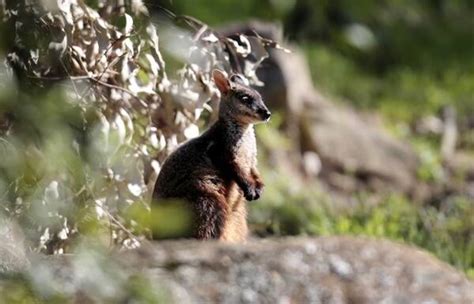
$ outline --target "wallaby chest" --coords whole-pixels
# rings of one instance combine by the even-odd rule
[[[233,151],[233,156],[235,160],[239,165],[241,169],[247,172],[250,172],[251,168],[256,165],[256,154],[257,156],[256,140],[254,130],[252,126],[249,126],[247,129],[243,130],[239,137],[236,140],[235,145]]]

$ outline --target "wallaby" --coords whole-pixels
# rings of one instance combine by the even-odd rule
[[[240,242],[245,241],[248,231],[246,218],[247,214],[247,208],[245,200],[250,201],[260,199],[264,186],[256,167],[257,163],[256,156],[257,152],[255,135],[253,125],[262,122],[267,122],[270,118],[271,114],[258,92],[246,85],[241,75],[233,74],[228,78],[221,70],[214,70],[212,74],[213,79],[221,95],[218,120],[202,135],[183,144],[165,160],[156,182],[153,194],[153,204],[159,204],[162,199],[177,199],[184,200],[191,210],[195,221],[193,226],[192,237],[199,239],[216,239],[233,242]]]

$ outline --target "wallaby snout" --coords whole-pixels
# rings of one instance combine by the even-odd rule
[[[260,108],[258,111],[258,113],[264,122],[265,121],[269,121],[269,120],[271,116],[271,112],[266,108]]]

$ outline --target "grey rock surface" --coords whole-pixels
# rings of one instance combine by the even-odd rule
[[[140,271],[150,278],[157,288],[165,286],[169,290],[174,302],[179,303],[460,303],[474,303],[474,283],[470,281],[461,273],[427,253],[415,248],[385,240],[341,236],[335,237],[254,240],[245,245],[230,245],[219,243],[203,243],[191,241],[161,242],[138,250],[125,253],[121,257],[125,264],[136,271]]]
[[[361,303],[438,303],[469,304],[474,303],[474,284],[464,274],[426,252],[413,247],[382,239],[373,239],[362,237],[334,236],[330,237],[309,238],[305,237],[256,240],[251,240],[245,244],[228,244],[216,242],[201,242],[188,240],[166,241],[143,244],[141,248],[127,251],[103,253],[87,251],[74,255],[48,256],[35,256],[32,263],[24,273],[36,290],[45,295],[60,291],[74,303],[99,303],[105,299],[117,301],[127,299],[126,282],[139,276],[167,303]],[[0,282],[0,292],[9,286]]]
[[[380,126],[349,107],[331,102],[313,87],[306,60],[300,50],[294,49],[293,54],[288,54],[273,52],[272,58],[286,80],[277,88],[271,81],[265,91],[270,92],[264,94],[286,96],[285,100],[280,97],[280,102],[286,103],[289,123],[289,132],[293,133],[291,138],[298,138],[302,151],[314,151],[319,155],[323,167],[321,179],[338,190],[350,193],[364,188],[373,191],[399,191],[407,193],[411,193],[416,182],[416,173],[418,165],[417,156],[408,144],[394,138]],[[280,91],[283,86],[286,92],[270,93],[275,90]],[[346,178],[350,177],[350,183],[345,183]],[[338,178],[341,174],[344,178]]]
[[[416,182],[416,173],[418,165],[418,160],[412,149],[408,145],[389,136],[378,127],[365,122],[353,111],[329,104],[321,104],[307,108],[303,117],[302,134],[305,148],[318,152],[324,167],[323,176],[328,182],[341,190],[352,192],[365,187],[373,191],[380,190],[401,191],[407,193],[411,193]],[[352,176],[354,180],[353,186],[346,186],[337,179],[338,173]]]
[[[12,221],[6,219],[0,218],[0,274],[6,274],[20,272],[28,268],[30,263],[27,257],[24,242],[24,236],[19,226]]]

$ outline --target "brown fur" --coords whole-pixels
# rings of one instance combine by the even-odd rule
[[[166,160],[156,182],[153,195],[154,203],[158,205],[161,199],[176,198],[187,201],[195,217],[195,226],[192,236],[199,239],[217,239],[233,242],[241,242],[245,240],[248,232],[246,217],[247,213],[246,200],[255,200],[259,198],[263,189],[264,185],[256,168],[257,163],[256,156],[257,151],[253,124],[267,120],[270,114],[258,93],[245,85],[238,76],[233,76],[228,80],[221,71],[214,71],[213,77],[222,95],[218,121],[200,136],[183,144]]]

